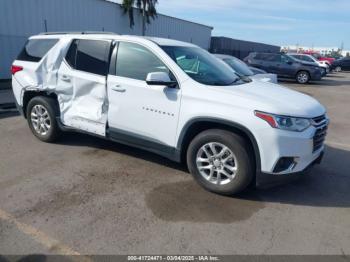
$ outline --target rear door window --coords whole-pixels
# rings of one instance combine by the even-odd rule
[[[18,55],[17,60],[33,62],[39,62],[47,53],[58,41],[58,39],[31,39],[26,42],[26,43],[20,54]]]
[[[75,64],[74,68],[78,70],[100,75],[107,75],[109,64],[109,58],[111,47],[111,41],[105,40],[84,40],[80,39],[78,41],[76,53]],[[71,51],[70,49],[67,54],[69,56],[73,56],[74,52],[74,45]],[[74,63],[74,59],[70,58],[70,63]],[[70,55],[70,50],[72,53]]]

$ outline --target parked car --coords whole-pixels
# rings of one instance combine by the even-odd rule
[[[267,74],[267,72],[261,69],[255,67],[249,66],[248,66],[251,71],[255,74]]]
[[[266,82],[277,83],[277,76],[274,74],[263,73],[259,73],[255,74],[244,62],[237,58],[229,55],[221,54],[214,54],[214,56],[218,58],[224,62],[228,65],[237,73],[242,76],[245,76],[250,78],[254,80],[257,80]]]
[[[316,63],[312,63],[299,60],[285,54],[266,53],[262,53],[252,52],[243,60],[250,65],[264,70],[267,72],[275,74],[279,77],[296,79],[297,82],[301,84],[305,84],[312,80],[320,80],[322,77],[322,70]]]
[[[330,72],[330,68],[329,64],[325,61],[321,61],[317,60],[314,56],[306,54],[294,53],[288,53],[288,55],[293,57],[299,60],[305,61],[308,62],[312,62],[318,64],[318,66],[324,69],[324,75],[328,74]]]
[[[222,194],[233,194],[241,191],[254,181],[259,187],[268,178],[280,179],[293,177],[322,159],[328,119],[325,108],[312,97],[275,84],[256,81],[245,82],[230,69],[208,52],[193,44],[168,39],[108,34],[66,34],[62,33],[32,36],[12,65],[12,85],[18,107],[26,119],[33,134],[43,142],[54,142],[64,131],[77,131],[147,150],[179,162],[185,162],[196,181],[207,190]]]
[[[333,62],[330,68],[336,72],[345,71],[350,71],[350,57],[343,57],[345,58],[338,59]]]
[[[311,55],[314,57],[318,60],[320,61],[324,61],[330,66],[335,60],[335,58],[322,56],[319,52],[313,51],[305,51],[301,53]]]

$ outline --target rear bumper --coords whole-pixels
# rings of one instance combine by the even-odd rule
[[[301,171],[282,175],[271,174],[262,172],[257,173],[256,178],[256,187],[259,188],[268,188],[279,185],[287,183],[295,180],[307,174],[310,169],[316,164],[320,164],[323,158],[324,152],[323,150],[318,157],[305,168]]]

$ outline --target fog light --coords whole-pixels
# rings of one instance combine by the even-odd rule
[[[274,173],[279,173],[287,170],[291,170],[295,167],[296,163],[294,159],[294,157],[283,157],[279,159],[273,170]]]

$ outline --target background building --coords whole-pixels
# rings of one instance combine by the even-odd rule
[[[52,32],[57,31],[108,31],[123,34],[142,35],[142,22],[139,12],[135,12],[135,25],[132,30],[129,26],[129,21],[128,16],[123,14],[119,4],[104,0],[2,0],[0,11],[0,79],[10,78],[10,74],[9,69],[11,64],[20,51],[28,37],[46,31]],[[146,35],[175,39],[193,43],[209,50],[212,27],[179,19],[174,17],[158,14],[158,18],[152,21],[152,23],[146,27]]]
[[[271,45],[255,42],[240,40],[224,37],[212,37],[211,40],[210,52],[214,53],[231,55],[236,57],[242,59],[249,55],[249,53],[254,52],[262,52],[273,53],[280,52],[280,46]]]
[[[339,52],[339,54],[343,56],[347,56],[348,52],[350,56],[350,50],[343,50],[338,47],[317,47],[311,46],[313,47],[307,46],[293,45],[289,45],[287,46],[283,46],[282,49],[288,52],[295,52],[310,51],[314,51],[319,53],[324,56],[328,55],[334,52]]]

